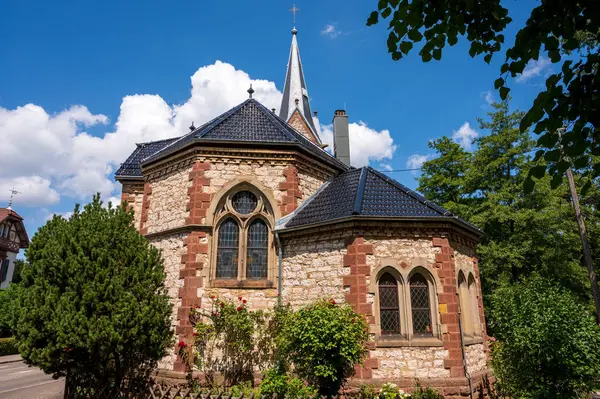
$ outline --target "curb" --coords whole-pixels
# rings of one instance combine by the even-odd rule
[[[0,358],[0,364],[5,364],[21,362],[22,360],[23,359],[19,356],[20,357],[14,357],[10,356],[12,357],[8,359],[4,359]]]

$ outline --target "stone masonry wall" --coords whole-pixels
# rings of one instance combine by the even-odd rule
[[[465,356],[467,363],[467,371],[471,374],[480,371],[485,370],[487,365],[487,358],[483,343],[474,344],[465,346]]]
[[[421,378],[444,378],[449,377],[450,372],[444,368],[444,360],[448,358],[448,351],[440,347],[407,347],[403,348],[377,348],[372,353],[373,357],[379,360],[379,368],[373,371],[373,378],[382,379]]]
[[[134,225],[138,230],[140,227],[141,217],[142,211],[143,193],[144,187],[143,182],[138,184],[124,184],[121,196],[121,204],[127,202],[129,206],[134,212]]]
[[[188,201],[188,187],[190,187],[189,174],[192,167],[189,167],[163,176],[151,182],[152,186],[152,190],[149,202],[148,215],[145,226],[148,230],[148,234],[183,226],[187,217],[189,212],[186,208]]]
[[[174,331],[178,325],[177,316],[177,311],[181,304],[181,300],[178,294],[180,289],[183,285],[183,279],[180,279],[181,257],[186,251],[183,243],[188,233],[183,234],[178,234],[167,237],[157,238],[151,241],[153,245],[161,250],[164,261],[164,266],[166,275],[165,282],[165,287],[173,305],[172,324]],[[172,369],[174,363],[177,357],[172,347],[166,357],[160,361],[158,367],[164,369]]]
[[[294,308],[298,308],[320,299],[327,299],[331,298],[340,303],[344,302],[345,292],[343,285],[343,277],[349,274],[349,270],[342,267],[343,258],[347,251],[344,239],[338,235],[316,234],[310,237],[296,238],[284,241],[283,276],[283,298],[285,302],[289,302]]]
[[[298,170],[299,189],[302,195],[302,197],[298,199],[298,207],[309,197],[317,191],[317,190],[325,181],[324,179],[316,177],[312,175],[307,172],[300,170],[299,172]]]

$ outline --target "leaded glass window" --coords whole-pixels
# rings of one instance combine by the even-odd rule
[[[252,193],[248,191],[240,191],[233,196],[232,201],[233,208],[239,213],[244,215],[248,214],[252,212],[256,209],[258,201],[256,196]]]
[[[385,335],[394,334],[400,334],[400,315],[398,291],[398,284],[396,279],[390,273],[384,273],[379,280],[379,296],[381,333]]]
[[[268,229],[266,223],[260,219],[256,219],[249,226],[247,235],[246,276],[249,279],[256,279],[267,278],[268,256]]]
[[[471,309],[472,329],[475,334],[481,334],[481,327],[479,315],[479,311],[477,293],[477,288],[475,280],[472,274],[468,276],[469,278],[468,286],[469,298]]]
[[[431,312],[429,296],[429,286],[426,279],[419,274],[415,274],[410,281],[410,289],[411,305],[413,325],[413,334],[419,336],[432,336],[431,316]]]
[[[230,218],[224,221],[219,228],[218,233],[217,263],[216,268],[216,278],[237,278],[238,270],[239,246],[239,227],[236,221]]]

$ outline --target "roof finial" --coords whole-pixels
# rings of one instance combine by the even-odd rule
[[[195,125],[194,127],[194,123],[193,121],[190,127],[189,126],[190,131],[192,131],[196,129]]]
[[[14,195],[22,193],[17,191],[13,187],[10,191],[11,194],[10,197],[8,204],[7,209],[12,210],[12,204]]]
[[[252,99],[252,94],[253,96],[254,91],[252,87],[252,84],[250,84],[250,88],[246,91],[249,93],[249,98]]]
[[[295,101],[294,99],[296,107],[299,105],[299,99],[297,98],[295,98]]]
[[[295,6],[295,4],[293,4],[293,7],[288,11],[292,12],[293,16],[293,24],[294,26],[292,30],[292,34],[296,34],[297,32],[295,25],[296,23],[296,14],[300,9]]]

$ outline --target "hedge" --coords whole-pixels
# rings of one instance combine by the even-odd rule
[[[0,338],[0,356],[2,356],[18,354],[18,351],[16,341],[14,337],[10,337],[6,338]]]

